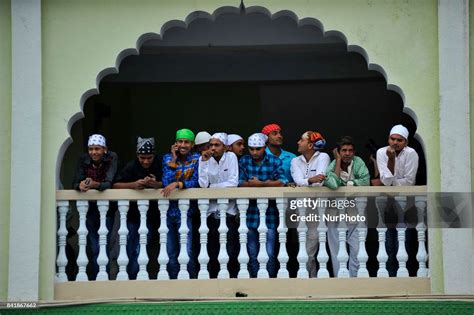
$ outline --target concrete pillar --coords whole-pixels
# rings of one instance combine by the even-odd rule
[[[11,1],[12,33],[12,93],[11,168],[11,201],[10,224],[8,301],[38,301],[39,282],[40,236],[41,214],[41,155],[42,114],[41,27],[41,0],[36,0]]]

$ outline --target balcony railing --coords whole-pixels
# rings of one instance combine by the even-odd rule
[[[291,188],[236,188],[214,189],[190,189],[174,192],[167,199],[161,195],[159,190],[147,190],[139,191],[123,189],[111,189],[103,192],[93,191],[83,193],[71,190],[61,190],[56,193],[59,227],[58,231],[57,282],[68,282],[66,271],[68,260],[66,254],[66,241],[68,233],[66,222],[68,212],[77,210],[79,214],[77,272],[75,281],[89,281],[85,268],[90,263],[86,253],[87,237],[86,217],[91,202],[96,202],[100,216],[98,268],[97,281],[110,280],[107,268],[109,261],[106,250],[108,230],[106,226],[106,215],[111,204],[117,202],[120,219],[120,227],[118,231],[120,249],[117,261],[118,267],[117,280],[128,280],[127,267],[129,260],[126,249],[128,232],[127,225],[127,215],[131,202],[137,202],[140,215],[139,238],[140,249],[138,258],[139,270],[136,280],[150,280],[147,270],[149,259],[147,252],[147,213],[151,202],[157,202],[161,222],[158,230],[160,247],[157,261],[159,268],[156,281],[166,280],[170,278],[166,268],[169,261],[166,245],[168,235],[167,218],[170,201],[178,200],[181,219],[179,234],[180,249],[178,260],[180,267],[177,279],[189,279],[187,264],[190,258],[187,252],[187,233],[186,216],[191,202],[197,202],[201,222],[199,227],[195,227],[199,232],[200,249],[197,259],[199,263],[197,279],[209,279],[208,265],[209,259],[207,248],[209,230],[206,223],[210,201],[217,201],[220,221],[218,230],[220,247],[218,259],[220,267],[218,278],[224,279],[229,277],[227,265],[229,258],[226,248],[227,235],[226,212],[229,202],[235,201],[240,219],[238,231],[239,235],[240,249],[238,256],[239,269],[237,278],[249,278],[249,259],[246,217],[250,200],[256,200],[260,218],[258,229],[260,248],[258,255],[259,271],[256,278],[268,278],[267,263],[269,258],[266,250],[267,230],[265,215],[269,202],[276,202],[279,218],[276,241],[280,243],[277,258],[279,265],[277,278],[289,278],[288,264],[289,258],[287,247],[287,219],[289,208],[288,203],[290,199],[303,197],[320,198],[324,200],[342,197],[325,188]],[[395,235],[396,239],[396,258],[398,265],[395,277],[409,277],[407,262],[410,258],[405,247],[407,225],[403,219],[408,203],[414,202],[417,218],[415,225],[418,247],[415,258],[418,264],[416,277],[429,277],[427,246],[426,205],[426,186],[414,186],[410,187],[345,187],[337,190],[354,200],[356,212],[360,217],[366,217],[368,203],[375,204],[378,218],[375,228],[378,242],[376,257],[369,257],[366,245],[368,229],[367,222],[358,221],[353,229],[356,234],[357,264],[356,277],[363,278],[370,277],[367,265],[369,258],[376,259],[378,266],[373,276],[382,278],[389,277],[387,265],[386,235],[388,228],[384,221],[388,201],[392,199],[399,210]],[[332,253],[338,264],[338,272],[334,276],[340,278],[351,277],[348,267],[349,255],[346,245],[348,238],[348,231],[352,223],[347,224],[343,221],[334,226],[322,220],[315,225],[299,221],[296,230],[299,247],[296,258],[298,263],[297,278],[310,278],[307,264],[310,259],[306,247],[307,236],[311,232],[318,237],[319,249],[315,256],[318,266],[316,278],[330,278],[328,264],[331,252],[326,249],[328,238],[328,231],[335,228],[339,243],[337,253]],[[319,205],[315,212],[321,218],[330,210],[323,205]],[[295,212],[302,216],[309,214],[309,209],[299,206]],[[346,209],[339,209],[339,214],[345,213]]]

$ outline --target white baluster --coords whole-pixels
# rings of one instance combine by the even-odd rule
[[[178,261],[180,265],[180,270],[177,277],[178,280],[185,279],[190,279],[189,273],[187,270],[187,265],[190,259],[188,255],[187,249],[188,235],[189,229],[187,225],[187,214],[190,204],[189,199],[182,199],[178,201],[178,205],[180,212],[181,218],[181,222],[179,230],[180,238],[180,252],[178,257]]]
[[[248,230],[246,220],[246,215],[249,204],[249,199],[237,199],[237,205],[239,212],[240,224],[238,230],[239,234],[240,250],[239,254],[238,259],[240,265],[240,269],[238,274],[238,278],[251,278],[248,270],[249,256],[247,250],[247,240],[248,240],[247,236]]]
[[[109,200],[98,200],[97,204],[100,216],[100,227],[98,231],[99,239],[99,246],[100,248],[98,257],[97,262],[99,269],[96,280],[99,281],[103,281],[108,280],[108,275],[106,269],[106,267],[109,261],[106,250],[107,246],[107,238],[108,230],[106,224],[106,215],[109,208]]]
[[[326,206],[318,206],[318,212],[320,221],[317,229],[318,233],[319,243],[319,248],[318,252],[317,257],[320,267],[317,273],[317,278],[329,278],[329,273],[327,269],[327,262],[329,261],[329,257],[326,249],[326,245],[327,233],[328,229],[324,217],[326,210]],[[326,199],[321,199],[322,203],[319,203],[324,205],[326,203]]]
[[[428,277],[429,270],[426,266],[428,260],[428,256],[425,245],[426,237],[426,230],[427,228],[424,222],[424,218],[426,206],[426,202],[427,200],[426,196],[415,196],[415,204],[417,208],[418,223],[417,223],[416,227],[418,238],[419,245],[417,254],[416,258],[419,264],[419,268],[417,272],[417,277]]]
[[[209,199],[198,199],[198,205],[200,212],[201,221],[201,225],[199,229],[200,237],[200,245],[201,243],[200,251],[198,259],[200,266],[200,270],[198,274],[198,279],[208,279],[210,278],[207,266],[209,262],[209,258],[207,248],[208,238],[208,234],[209,230],[207,226],[207,214],[209,207]]]
[[[257,199],[257,206],[259,210],[260,220],[259,225],[257,230],[259,233],[259,237],[260,247],[257,259],[259,263],[259,269],[257,274],[257,278],[269,278],[269,274],[267,269],[267,265],[269,258],[266,247],[267,237],[267,233],[268,229],[266,225],[266,211],[268,207],[268,199]]]
[[[146,222],[147,220],[147,214],[149,207],[149,200],[138,200],[137,204],[140,214],[140,226],[138,231],[139,235],[140,243],[140,249],[137,261],[139,265],[139,271],[137,275],[137,280],[149,280],[149,275],[147,271],[147,265],[149,261],[147,250],[147,238],[148,230]]]
[[[396,257],[399,263],[399,267],[397,271],[397,277],[409,277],[408,268],[407,270],[406,266],[408,259],[408,254],[406,250],[405,243],[406,229],[406,225],[404,221],[404,215],[406,208],[407,201],[406,196],[396,196],[395,201],[399,208],[397,209],[398,217],[398,221],[396,229],[397,230],[398,248],[397,252]]]
[[[119,271],[117,275],[117,280],[129,280],[128,274],[126,270],[129,260],[126,249],[127,243],[128,230],[127,225],[127,215],[129,208],[129,200],[119,200],[118,205],[120,216],[120,227],[118,232],[119,236],[120,251],[117,261],[119,267]]]
[[[77,260],[78,269],[78,273],[75,281],[87,281],[88,279],[86,272],[86,268],[88,263],[88,258],[86,253],[87,237],[88,231],[86,225],[86,218],[89,206],[88,201],[78,200],[76,203],[79,214],[79,227],[77,231],[78,236],[79,248],[79,252]]]
[[[366,222],[359,221],[357,230],[358,232],[359,246],[359,250],[357,254],[357,258],[360,265],[357,273],[357,277],[365,278],[370,276],[369,275],[366,264],[368,260],[368,256],[365,245],[366,240],[367,232]],[[358,208],[358,213],[360,217],[365,217],[365,213],[367,204],[367,197],[355,197],[356,204],[357,210]]]
[[[58,201],[57,204],[59,216],[59,228],[57,232],[58,238],[58,254],[56,262],[58,267],[58,272],[56,276],[56,282],[64,282],[68,281],[65,269],[67,265],[68,261],[66,254],[66,241],[68,232],[66,226],[66,216],[69,210],[69,201]]]
[[[169,261],[169,257],[167,251],[167,235],[168,231],[167,222],[167,214],[169,207],[169,200],[161,199],[157,201],[160,213],[160,226],[158,231],[160,236],[160,250],[158,258],[159,267],[159,271],[157,276],[157,280],[169,280],[169,275],[167,271],[167,264]]]
[[[305,221],[299,220],[298,226],[297,228],[299,244],[299,249],[298,253],[297,258],[299,264],[299,268],[297,274],[297,278],[309,278],[309,273],[307,269],[308,255],[306,248],[307,228]],[[306,208],[302,207],[298,207],[298,211],[300,218],[306,215]]]
[[[279,225],[277,230],[279,234],[279,239],[280,247],[278,257],[280,264],[280,268],[277,275],[278,278],[289,278],[289,273],[287,269],[287,265],[289,258],[286,247],[286,234],[288,230],[286,226],[285,218],[285,214],[287,206],[287,198],[276,198],[276,202],[279,213]]]
[[[229,261],[229,257],[226,246],[227,244],[227,236],[228,228],[226,222],[226,212],[228,208],[229,199],[219,199],[217,200],[220,219],[220,224],[218,229],[219,235],[220,248],[219,252],[218,259],[220,266],[220,270],[218,274],[218,279],[229,279],[230,275],[228,270],[227,265]]]
[[[348,230],[346,222],[342,219],[338,224],[337,230],[338,232],[339,245],[338,248],[337,260],[339,263],[339,269],[337,275],[338,278],[349,278],[350,276],[349,271],[347,267],[347,262],[348,264],[349,257],[346,246],[347,236],[347,230]],[[346,214],[346,208],[340,210],[338,214],[342,215]],[[343,199],[337,198],[338,204],[343,202]]]
[[[378,211],[379,219],[377,230],[378,234],[379,244],[379,248],[377,256],[377,259],[379,263],[379,268],[377,272],[377,277],[388,277],[388,271],[386,268],[386,264],[388,257],[385,246],[386,234],[387,229],[384,221],[385,219],[385,212],[387,205],[387,197],[376,197],[376,206]]]

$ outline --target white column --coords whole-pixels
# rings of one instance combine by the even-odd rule
[[[469,85],[470,81],[469,64],[469,4],[469,0],[438,0],[438,34],[439,56],[440,126],[439,130],[440,138],[440,166],[450,165],[449,167],[440,167],[441,192],[471,192],[471,141]],[[443,270],[444,276],[444,288],[446,294],[474,294],[473,234],[471,229],[442,229],[442,236]]]
[[[369,277],[369,275],[366,264],[368,260],[368,256],[365,245],[366,247],[367,226],[366,222],[359,221],[357,229],[358,233],[359,245],[359,250],[357,254],[357,258],[360,265],[357,273],[357,277],[364,278]],[[357,210],[358,208],[358,213],[360,217],[365,217],[365,213],[367,204],[367,197],[358,197],[355,199]]]
[[[158,206],[160,213],[160,226],[158,231],[160,240],[160,250],[158,258],[159,267],[159,271],[157,276],[157,280],[169,280],[169,275],[167,271],[167,264],[169,261],[167,250],[167,235],[168,231],[167,222],[167,214],[169,207],[169,200],[161,199],[158,202]]]
[[[208,234],[209,230],[207,226],[207,214],[209,207],[209,199],[198,199],[198,206],[200,211],[201,225],[199,229],[200,237],[200,243],[201,247],[198,259],[200,266],[200,270],[198,274],[198,279],[208,279],[210,278],[207,266],[209,262],[209,257],[207,249],[208,238]]]
[[[117,275],[117,280],[129,280],[128,274],[126,270],[129,260],[126,249],[128,232],[127,223],[127,215],[129,208],[129,200],[119,200],[118,205],[120,216],[120,227],[118,232],[119,236],[120,251],[117,261],[119,267],[119,271]]]
[[[299,268],[297,274],[297,278],[309,278],[309,273],[307,269],[308,255],[307,251],[306,246],[307,231],[308,229],[304,221],[300,220],[297,228],[299,244],[299,249],[297,257],[297,260],[299,264]],[[299,217],[302,217],[306,215],[306,208],[302,207],[298,207]]]
[[[259,233],[259,239],[260,247],[257,259],[259,263],[259,269],[257,274],[257,278],[269,278],[269,274],[267,269],[267,264],[269,259],[266,247],[267,237],[267,232],[268,230],[266,224],[266,211],[268,207],[268,199],[257,199],[257,205],[259,212],[259,225],[257,230]]]
[[[385,244],[386,236],[387,229],[384,221],[385,219],[385,211],[387,206],[388,200],[387,202],[387,197],[376,197],[376,205],[378,212],[379,220],[377,229],[378,235],[379,244],[379,248],[377,256],[377,259],[379,263],[379,268],[377,272],[377,277],[389,277],[388,272],[386,268],[386,262],[388,261],[388,257]]]
[[[289,273],[287,269],[287,265],[289,258],[286,247],[286,234],[288,230],[285,220],[285,216],[287,205],[287,198],[276,198],[276,202],[279,214],[279,225],[277,231],[279,235],[279,241],[280,245],[279,249],[278,258],[280,264],[280,268],[277,275],[278,278],[289,278]]]
[[[404,221],[404,216],[406,208],[407,201],[405,196],[396,196],[395,199],[396,203],[398,206],[397,212],[398,214],[398,221],[396,229],[397,230],[398,250],[396,256],[397,260],[399,264],[399,267],[397,271],[397,277],[409,277],[408,268],[407,270],[406,266],[408,259],[408,254],[406,250],[405,242],[406,236],[406,225]]]
[[[76,277],[76,281],[87,281],[88,279],[86,272],[86,268],[88,263],[88,258],[86,252],[87,241],[87,237],[88,231],[86,225],[86,218],[89,206],[88,201],[80,200],[76,202],[76,204],[79,215],[79,227],[77,231],[78,236],[79,250],[77,261],[78,269],[78,273]]]
[[[419,268],[417,272],[417,277],[428,277],[429,271],[426,266],[428,258],[428,254],[427,254],[425,242],[426,242],[426,232],[425,215],[427,200],[427,196],[415,196],[415,203],[417,210],[417,216],[418,218],[416,227],[418,238],[418,244],[419,242],[418,251],[416,257],[419,264]]]
[[[180,265],[180,270],[177,277],[178,280],[185,279],[190,279],[189,273],[187,269],[187,265],[190,259],[188,255],[187,248],[188,237],[189,229],[187,225],[187,215],[189,208],[191,202],[187,199],[180,199],[178,202],[178,206],[180,211],[181,219],[181,224],[179,229],[180,239],[180,252],[178,256],[178,261]]]
[[[149,261],[147,250],[147,234],[151,231],[148,231],[147,224],[147,214],[149,207],[149,200],[138,200],[137,204],[140,214],[140,224],[138,232],[139,234],[140,249],[137,261],[139,265],[139,271],[137,275],[137,280],[149,280],[149,275],[147,271],[147,265]]]
[[[337,228],[338,234],[339,244],[338,249],[337,258],[339,265],[337,276],[339,278],[349,278],[350,276],[349,271],[347,267],[347,262],[348,264],[349,257],[346,246],[347,232],[348,229],[345,221],[340,221]],[[339,215],[346,214],[346,209],[340,209]],[[343,201],[337,198],[338,202]]]
[[[109,261],[106,250],[107,244],[107,238],[108,230],[106,226],[106,215],[109,208],[109,200],[98,200],[97,204],[100,216],[100,226],[98,231],[99,239],[99,254],[97,259],[97,263],[99,267],[99,271],[97,275],[96,280],[101,281],[109,279],[106,271],[106,267]]]
[[[248,236],[247,238],[248,229],[246,221],[246,215],[249,204],[249,199],[237,199],[236,203],[239,211],[240,224],[238,230],[239,234],[240,250],[239,254],[238,259],[240,265],[240,269],[238,274],[238,278],[251,278],[248,270],[249,256],[247,250],[247,244]]]
[[[229,261],[229,257],[226,246],[227,244],[227,236],[228,228],[226,222],[226,215],[229,203],[229,199],[218,199],[217,201],[218,205],[218,209],[220,217],[220,224],[218,229],[219,235],[220,248],[219,252],[218,259],[220,265],[220,269],[217,278],[222,279],[227,279],[231,277],[227,268],[227,265]]]
[[[319,241],[319,248],[318,252],[317,257],[320,267],[317,273],[317,278],[329,278],[329,273],[327,269],[327,262],[329,261],[329,257],[326,248],[326,243],[327,233],[328,229],[325,221],[323,218],[326,211],[326,207],[318,206],[318,212],[320,220],[317,228]],[[322,203],[325,204],[326,199],[321,199]]]
[[[67,276],[65,270],[68,260],[66,254],[66,241],[68,232],[66,226],[66,216],[69,210],[69,201],[58,201],[57,205],[59,216],[59,228],[57,232],[58,238],[58,253],[56,263],[57,263],[58,271],[56,277],[56,282],[64,282],[68,281]]]
[[[11,177],[3,180],[10,181],[10,235],[9,239],[8,294],[7,300],[16,301],[37,301],[39,297],[40,236],[41,212],[42,136],[42,40],[41,1],[37,0],[25,0],[23,1],[11,1],[12,45],[12,79],[11,148],[2,148],[11,152]]]

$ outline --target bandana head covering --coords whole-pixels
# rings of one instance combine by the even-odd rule
[[[243,138],[239,135],[235,134],[232,134],[228,135],[227,145],[231,145],[237,141],[239,140],[243,140]]]
[[[210,138],[211,139],[217,139],[223,143],[225,145],[227,145],[228,137],[229,136],[225,133],[217,133],[213,134]]]
[[[257,148],[260,147],[264,147],[266,146],[266,142],[268,139],[268,138],[265,134],[261,133],[253,133],[248,139],[248,146],[251,147]]]
[[[268,136],[269,133],[273,131],[280,130],[281,130],[281,127],[279,125],[275,124],[269,124],[264,127],[263,126],[262,132],[263,134]]]
[[[88,146],[96,145],[104,147],[106,147],[106,141],[105,137],[99,134],[94,134],[90,136],[88,140]]]
[[[209,142],[211,136],[208,132],[204,131],[200,131],[202,132],[198,132],[195,138],[195,144],[198,145],[200,145]]]
[[[138,137],[137,142],[137,148],[136,153],[139,154],[153,154],[155,150],[155,140],[152,136],[152,138],[144,138]]]
[[[401,136],[406,139],[408,139],[409,133],[407,128],[400,124],[395,126],[391,129],[389,136],[394,135],[392,134],[397,134]]]
[[[308,139],[309,142],[313,144],[316,149],[322,149],[324,148],[326,144],[326,140],[324,138],[319,132],[313,131],[306,131],[303,135],[302,137],[305,139]]]
[[[188,129],[181,129],[176,132],[176,140],[182,139],[186,139],[192,141],[194,141],[195,137],[194,133],[190,130]]]

